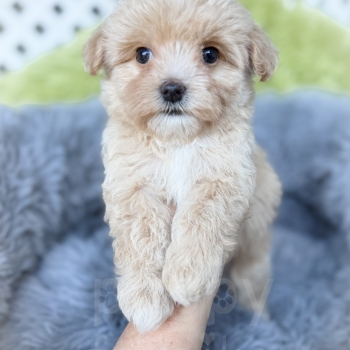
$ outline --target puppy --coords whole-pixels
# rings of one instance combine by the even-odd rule
[[[252,304],[241,280],[249,280],[256,297],[260,297],[270,275],[269,247],[271,242],[269,230],[280,196],[280,185],[277,177],[266,161],[264,153],[255,142],[251,122],[254,100],[253,77],[256,73],[264,82],[271,77],[277,65],[277,52],[260,27],[254,23],[248,11],[234,0],[120,0],[114,12],[102,24],[85,45],[84,53],[86,70],[94,76],[102,66],[106,76],[102,86],[102,99],[110,118],[103,137],[103,156],[106,177],[103,186],[103,194],[106,205],[106,216],[114,242],[115,262],[118,278],[118,302],[125,316],[142,332],[154,330],[171,315],[177,303],[186,306],[217,290],[224,266],[232,257],[232,261],[226,269],[229,276],[236,285],[240,303],[263,312],[263,302]]]

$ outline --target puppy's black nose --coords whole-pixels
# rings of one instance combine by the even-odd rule
[[[164,100],[172,103],[179,102],[183,97],[186,90],[186,87],[181,83],[172,81],[170,82],[165,82],[160,88],[162,96],[163,96]]]

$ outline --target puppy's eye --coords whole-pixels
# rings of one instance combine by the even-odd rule
[[[203,60],[205,63],[212,64],[216,62],[218,60],[219,56],[219,50],[214,47],[207,47],[202,50]]]
[[[150,49],[143,47],[137,49],[136,57],[137,61],[141,64],[146,64],[150,59],[152,57],[152,53]]]

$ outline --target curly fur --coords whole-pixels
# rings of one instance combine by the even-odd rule
[[[118,289],[119,304],[126,317],[141,331],[153,330],[172,314],[175,302],[185,306],[215,291],[218,287],[223,268],[233,255],[236,268],[233,277],[239,290],[239,297],[243,304],[262,312],[265,305],[251,305],[241,283],[241,279],[250,279],[256,294],[260,296],[269,276],[269,230],[280,195],[278,178],[267,164],[263,153],[255,142],[251,123],[254,95],[252,78],[255,73],[264,81],[270,79],[278,63],[276,50],[245,9],[234,0],[144,0],[120,0],[114,13],[109,16],[85,46],[85,67],[93,75],[103,66],[107,76],[103,84],[102,99],[110,117],[103,139],[103,156],[106,177],[103,186],[107,220],[110,226],[110,234],[114,238],[115,264],[119,276]],[[162,83],[171,80],[179,81],[187,87],[186,95],[178,105],[182,115],[168,115],[169,106],[162,100],[159,90]],[[220,52],[220,60],[212,65],[205,64],[201,56],[202,48],[214,45]],[[141,65],[134,59],[138,47],[149,47],[154,55],[147,64]]]

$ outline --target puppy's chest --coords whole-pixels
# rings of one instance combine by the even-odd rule
[[[197,178],[201,176],[202,170],[202,155],[198,148],[192,145],[170,149],[159,157],[153,160],[153,170],[149,176],[150,183],[154,189],[162,193],[168,203],[179,204],[189,191],[194,184]]]
[[[110,187],[116,192],[131,188],[142,186],[149,191],[158,195],[168,204],[179,205],[198,181],[210,179],[223,175],[222,169],[226,168],[225,164],[231,162],[230,155],[227,151],[226,147],[212,147],[205,144],[197,144],[195,143],[178,147],[174,147],[161,150],[154,150],[150,147],[140,148],[136,150],[117,155],[112,162],[106,162],[106,175],[108,179],[112,179],[116,186],[112,185]],[[111,181],[106,181],[107,185]]]

